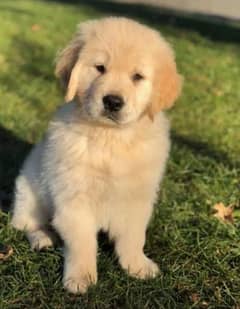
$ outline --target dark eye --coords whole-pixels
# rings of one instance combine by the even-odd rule
[[[132,79],[134,82],[139,81],[145,78],[141,75],[142,74],[136,73],[132,76]]]
[[[96,70],[102,74],[104,74],[106,71],[106,69],[104,65],[95,65]]]

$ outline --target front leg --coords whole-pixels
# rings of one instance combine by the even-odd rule
[[[85,205],[78,201],[74,201],[69,203],[61,208],[57,209],[54,219],[53,224],[56,229],[64,241],[65,247],[65,260],[63,282],[65,288],[72,293],[78,293],[82,294],[86,292],[89,286],[97,282],[96,255],[97,248],[96,231],[96,226],[95,221],[90,209]]]
[[[123,269],[127,271],[131,276],[136,277],[142,279],[153,278],[159,273],[159,269],[157,265],[150,259],[145,255],[143,250],[145,242],[145,235],[147,226],[151,212],[150,206],[148,209],[145,205],[138,204],[134,209],[134,205],[129,206],[133,209],[127,211],[123,217],[119,216],[120,220],[116,223],[115,230],[112,236],[115,238],[115,248],[121,265]]]

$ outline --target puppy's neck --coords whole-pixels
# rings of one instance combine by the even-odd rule
[[[110,142],[114,140],[126,144],[131,144],[136,142],[136,140],[143,140],[148,137],[152,135],[152,130],[155,125],[155,123],[151,121],[146,113],[142,114],[140,118],[136,121],[125,125],[117,124],[107,124],[96,121],[87,117],[78,103],[72,103],[72,108],[69,110],[71,114],[71,118],[74,124],[72,128],[73,129],[81,134],[83,131],[89,138],[96,139],[101,139],[107,143],[108,140]]]

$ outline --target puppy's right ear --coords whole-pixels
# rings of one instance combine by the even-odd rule
[[[92,31],[91,31],[95,22],[91,21],[82,23],[78,26],[78,30],[74,37],[67,46],[67,47],[60,52],[57,56],[56,60],[56,64],[55,75],[59,78],[62,85],[66,92],[65,100],[68,102],[74,99],[75,95],[76,95],[79,83],[81,67],[81,52]]]
[[[57,56],[56,63],[55,75],[59,78],[61,83],[63,87],[66,91],[66,96],[65,98],[67,102],[72,100],[76,94],[78,82],[78,74],[80,69],[80,65],[78,59],[82,48],[84,44],[83,40],[81,40],[81,37],[75,37],[69,44],[66,48],[61,51]]]

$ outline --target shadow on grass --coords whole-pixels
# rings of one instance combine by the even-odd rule
[[[14,68],[22,74],[25,74],[29,76],[34,78],[39,77],[47,81],[51,81],[56,80],[53,73],[54,69],[54,54],[51,54],[48,48],[40,44],[35,41],[31,41],[23,36],[17,35],[18,36],[13,36],[11,45],[11,49],[13,52],[8,55],[8,61],[16,67]],[[16,80],[16,76],[13,76],[12,80]]]
[[[39,99],[38,95],[33,91],[26,91],[26,86],[30,79],[35,82],[38,78],[38,83],[34,82],[35,91],[42,90],[41,87],[44,87],[44,83],[54,83],[56,79],[54,75],[54,54],[51,53],[47,47],[36,42],[34,42],[24,37],[24,35],[20,36],[13,36],[10,52],[7,56],[8,57],[7,61],[11,64],[11,69],[0,73],[0,83],[4,86],[7,91],[15,93],[19,97],[23,99],[25,103],[30,104],[41,113],[45,105],[41,103],[45,98]],[[31,90],[31,85],[29,85],[29,90]]]
[[[20,58],[22,63],[18,64],[18,71],[25,73],[29,76],[36,77],[40,77],[45,80],[50,81],[54,81],[55,79],[53,72],[54,72],[54,54],[49,53],[49,48],[36,42],[31,41],[23,37],[15,36],[12,41],[12,50],[16,51],[17,49],[19,60]]]
[[[33,14],[30,12],[26,10],[18,8],[11,6],[1,3],[0,6],[0,11],[5,11],[16,14],[20,14],[32,16]]]
[[[90,8],[107,15],[119,15],[138,19],[145,23],[157,26],[162,25],[167,25],[186,30],[193,30],[214,41],[235,42],[240,42],[240,27],[235,23],[225,18],[194,13],[186,13],[168,9],[161,7],[150,5],[135,3],[122,3],[103,0],[90,0],[86,1],[82,0],[44,0],[47,2],[60,2],[66,4],[83,5]]]
[[[15,36],[12,40],[11,52],[7,55],[8,61],[11,65],[12,69],[0,73],[0,84],[9,92],[14,93],[26,103],[31,105],[41,113],[42,113],[44,108],[46,108],[46,115],[48,106],[45,106],[34,91],[26,91],[26,83],[37,78],[47,82],[52,82],[56,79],[53,74],[53,65],[51,68],[51,63],[53,64],[53,57],[47,48],[39,43],[28,40],[23,36]],[[4,210],[8,209],[11,201],[14,184],[15,179],[24,160],[32,145],[25,141],[20,139],[8,130],[0,126],[0,204]],[[42,88],[45,84],[39,84]]]
[[[31,144],[18,138],[12,133],[8,130],[0,126],[0,163],[1,161],[0,168],[0,203],[3,209],[4,210],[8,210],[10,205],[13,188],[15,179],[26,155],[31,149]]]
[[[208,158],[214,161],[219,164],[223,164],[226,167],[230,169],[235,169],[240,170],[240,162],[238,161],[233,161],[226,152],[221,151],[215,148],[207,143],[196,140],[180,135],[174,131],[173,131],[171,135],[172,135],[172,139],[175,144],[180,148],[184,147],[186,148],[194,154],[200,156]]]

